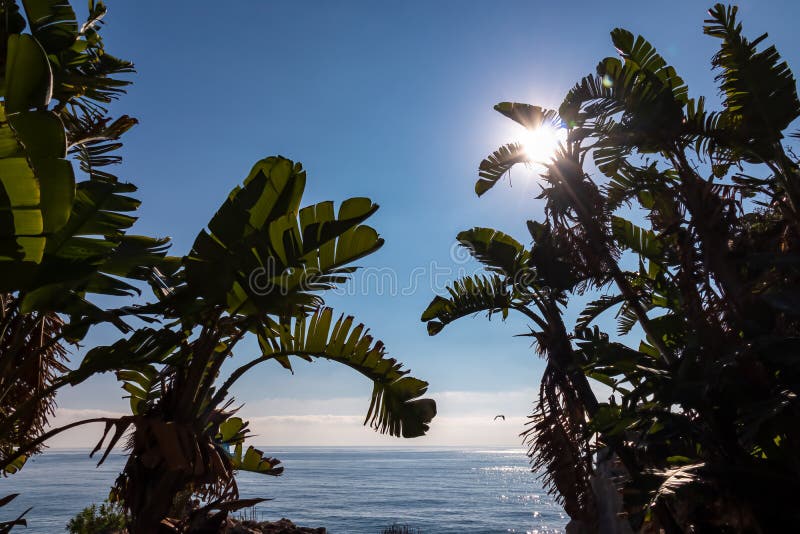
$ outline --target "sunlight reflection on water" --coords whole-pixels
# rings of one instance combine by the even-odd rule
[[[393,524],[406,525],[425,533],[498,532],[535,532],[549,534],[563,531],[566,520],[563,511],[543,489],[528,467],[527,460],[522,450],[369,449],[365,448],[283,448],[277,450],[264,448],[269,455],[281,458],[286,468],[283,476],[276,478],[243,473],[238,478],[242,498],[263,497],[274,499],[257,506],[255,512],[259,520],[275,520],[285,516],[304,526],[323,526],[333,533],[374,533]],[[36,458],[18,475],[1,481],[3,494],[19,491],[21,497],[1,511],[4,519],[30,506],[28,533],[62,532],[66,522],[83,507],[104,499],[125,459],[121,454],[112,455],[103,467],[96,469],[85,451],[51,451]]]

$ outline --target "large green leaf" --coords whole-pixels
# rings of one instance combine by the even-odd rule
[[[5,113],[11,114],[36,108],[46,107],[50,100],[52,92],[52,74],[50,64],[45,52],[37,41],[32,36],[25,34],[10,34],[8,38],[5,79]]]
[[[33,35],[41,44],[48,53],[55,53],[71,46],[78,37],[78,25],[75,14],[68,0],[22,0]]]
[[[71,164],[62,158],[67,154],[63,126],[56,116],[44,111],[28,111],[48,105],[52,88],[52,77],[47,56],[37,41],[29,35],[11,34],[8,38],[8,52],[5,77],[5,100],[0,106],[0,178],[2,185],[0,196],[0,256],[5,258],[0,263],[3,279],[2,286],[11,289],[19,288],[28,277],[28,270],[19,268],[19,262],[36,264],[41,260],[47,234],[63,226],[69,213],[75,183]]]
[[[281,157],[271,157],[257,163],[242,188],[236,188],[209,223],[208,231],[200,232],[186,261],[187,280],[191,289],[212,302],[228,304],[229,309],[245,313],[255,312],[280,314],[289,305],[312,306],[320,301],[308,292],[332,288],[334,284],[344,281],[353,268],[345,265],[373,252],[384,243],[373,228],[359,224],[373,214],[378,207],[367,198],[354,198],[343,202],[336,215],[332,201],[298,209],[306,178],[301,166]]]
[[[118,370],[116,373],[117,379],[123,383],[122,388],[128,393],[131,407],[131,414],[136,415],[143,414],[160,396],[161,391],[158,382],[159,374],[155,367],[150,363],[130,369]]]
[[[219,424],[219,431],[215,438],[216,442],[229,449],[233,446],[233,451],[227,453],[232,469],[276,476],[282,474],[284,468],[279,466],[281,462],[277,459],[264,456],[263,452],[250,446],[244,451],[243,446],[244,439],[249,435],[248,423],[238,417],[231,417]]]
[[[19,263],[36,264],[41,262],[47,238],[64,226],[70,215],[74,196],[75,180],[71,163],[65,159],[66,149],[63,125],[56,115],[45,111],[22,111],[7,115],[4,105],[0,102],[0,270],[6,273],[0,285],[3,291],[21,288],[32,275],[30,268],[20,269]]]
[[[280,460],[265,456],[263,452],[250,445],[244,452],[242,443],[237,443],[232,454],[228,457],[234,470],[243,471],[274,476],[279,476],[283,471],[283,467],[279,466]]]
[[[363,324],[354,325],[354,317],[341,315],[334,323],[332,309],[325,306],[310,316],[279,324],[273,324],[269,331],[262,332],[258,338],[263,355],[236,370],[216,395],[220,397],[226,394],[233,381],[259,363],[271,359],[277,359],[288,367],[287,355],[295,355],[308,359],[314,357],[334,361],[350,367],[373,381],[373,390],[371,403],[364,423],[380,432],[407,438],[417,437],[426,434],[430,422],[436,414],[436,405],[432,399],[420,398],[427,390],[427,382],[408,376],[408,372],[394,358],[387,358],[383,343],[374,339]]]
[[[305,173],[300,165],[294,165],[289,159],[272,157],[262,160],[255,164],[242,187],[235,188],[211,220],[206,231],[200,232],[186,261],[187,282],[202,296],[214,302],[228,302],[228,295],[243,294],[248,285],[248,279],[255,270],[273,268],[253,252],[254,237],[269,242],[265,227],[271,222],[293,212],[297,212],[305,185]],[[233,287],[239,285],[238,291]]]

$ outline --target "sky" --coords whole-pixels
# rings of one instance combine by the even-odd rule
[[[439,411],[428,436],[409,441],[381,436],[361,426],[372,388],[368,380],[345,367],[323,362],[296,362],[294,376],[276,365],[263,365],[239,381],[234,393],[257,436],[252,441],[260,445],[519,446],[526,415],[530,413],[544,365],[531,348],[523,319],[466,318],[430,338],[419,315],[446,283],[477,270],[454,245],[457,232],[475,226],[492,226],[528,243],[525,221],[543,215],[535,175],[520,171],[478,200],[473,191],[479,161],[498,146],[519,137],[522,128],[491,110],[498,101],[517,101],[557,108],[567,90],[603,58],[615,54],[608,33],[617,26],[647,37],[688,82],[692,97],[703,94],[717,101],[709,62],[717,43],[701,33],[708,1],[645,2],[448,1],[359,2],[239,0],[227,3],[200,1],[108,0],[109,14],[103,31],[107,52],[134,61],[138,72],[128,94],[112,106],[112,113],[136,116],[141,123],[124,138],[124,164],[117,170],[121,178],[137,183],[142,206],[135,232],[173,238],[172,254],[183,255],[234,185],[240,184],[254,162],[275,153],[302,162],[309,175],[303,204],[367,195],[382,207],[370,221],[387,242],[379,252],[360,261],[362,275],[326,302],[363,322],[414,375],[428,382]],[[748,0],[738,3],[747,34],[753,38],[766,31],[791,66],[800,70],[796,33],[800,2]],[[56,424],[96,415],[125,413],[128,404],[113,376],[101,376],[59,394]],[[93,446],[100,429],[81,429],[56,438],[55,447]],[[114,342],[118,332],[96,328],[84,342],[85,347]],[[243,343],[233,363],[256,355],[253,343]],[[580,307],[567,313],[573,320]]]

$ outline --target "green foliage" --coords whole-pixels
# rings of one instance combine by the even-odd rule
[[[528,268],[529,254],[520,243],[511,236],[490,228],[474,228],[459,233],[457,239],[461,245],[467,249],[476,259],[485,265],[488,270],[507,277],[513,278]]]
[[[307,179],[301,165],[282,158],[273,157],[257,162],[241,188],[236,188],[209,223],[209,232],[202,231],[195,241],[192,251],[186,259],[186,280],[209,303],[226,303],[231,311],[245,313],[278,313],[287,306],[299,305],[311,308],[321,303],[311,292],[328,289],[343,281],[354,269],[343,266],[377,250],[384,243],[374,229],[360,223],[373,214],[379,207],[366,198],[353,198],[343,202],[336,216],[332,201],[298,209]],[[249,287],[254,281],[263,285],[263,291],[252,291]],[[250,280],[254,273],[259,279]]]
[[[479,174],[481,178],[475,185],[475,191],[479,196],[490,190],[502,176],[509,172],[512,167],[527,160],[524,148],[520,143],[511,143],[502,146],[481,162]]]
[[[752,154],[747,158],[759,162],[777,156],[775,143],[783,139],[783,132],[800,114],[800,102],[793,74],[774,46],[769,46],[759,52],[757,47],[769,36],[765,33],[751,42],[742,33],[742,25],[737,19],[738,7],[718,4],[709,11],[709,19],[705,21],[704,33],[720,40],[720,49],[712,60],[712,65],[720,71],[716,78],[723,98],[726,111],[730,116],[729,122],[735,130],[736,138],[746,141],[744,154]]]
[[[115,120],[108,116],[104,105],[123,92],[128,82],[114,77],[132,71],[132,64],[107,54],[97,31],[106,10],[102,3],[90,2],[89,20],[80,26],[68,2],[27,0],[23,4],[31,34],[19,33],[24,27],[4,30],[2,40],[8,42],[4,76],[5,87],[0,115],[0,164],[3,192],[0,203],[0,256],[1,290],[8,292],[22,290],[31,294],[22,304],[25,310],[58,311],[91,322],[101,321],[101,311],[82,300],[85,293],[128,294],[135,288],[115,276],[142,279],[149,265],[170,269],[163,261],[165,240],[140,237],[125,239],[125,234],[136,219],[128,214],[137,209],[139,202],[125,195],[137,190],[133,185],[120,183],[115,176],[101,168],[120,162],[113,153],[121,147],[118,139],[137,122],[124,116]],[[73,156],[90,179],[78,182],[68,156]],[[121,256],[139,268],[136,272],[109,264]]]
[[[436,297],[422,317],[433,335],[454,319],[479,311],[519,310],[535,323],[529,334],[548,361],[537,404],[526,434],[533,462],[572,517],[592,525],[597,521],[594,495],[587,481],[598,473],[591,458],[609,458],[622,464],[624,511],[634,530],[769,532],[800,521],[790,497],[800,486],[800,422],[797,293],[800,275],[796,258],[800,235],[800,162],[784,142],[787,127],[800,116],[795,78],[773,46],[761,46],[767,35],[748,41],[737,18],[737,9],[719,4],[711,8],[704,32],[720,41],[720,50],[712,59],[724,108],[708,112],[705,98],[690,99],[686,83],[646,39],[619,28],[610,34],[619,56],[600,60],[596,73],[585,77],[569,91],[558,111],[568,128],[568,140],[542,174],[545,220],[528,222],[534,244],[529,251],[492,230],[469,231],[468,247],[495,277],[494,284],[459,281],[450,290],[450,298]],[[481,167],[476,191],[481,195],[518,161],[491,156]],[[573,332],[566,333],[561,306],[589,288],[595,293],[579,315]],[[502,103],[497,111],[529,127],[524,119],[540,107]],[[592,323],[609,310],[616,310],[618,343]],[[612,388],[615,396],[601,403],[584,387],[588,377]],[[525,302],[510,300],[522,289],[516,281],[527,268]],[[594,178],[582,166],[590,154],[602,176]],[[637,269],[626,273],[620,266],[622,257]],[[505,288],[506,301],[494,298]]]
[[[373,228],[362,223],[379,208],[367,198],[348,198],[336,209],[331,201],[300,208],[307,177],[300,164],[278,156],[258,161],[241,186],[234,189],[183,258],[167,257],[168,240],[129,234],[140,202],[131,196],[137,188],[119,180],[109,169],[120,162],[120,138],[137,123],[131,116],[110,117],[106,106],[125,91],[133,64],[108,54],[98,33],[106,10],[104,3],[90,0],[87,20],[80,25],[70,4],[63,0],[3,1],[0,16],[0,97],[0,370],[0,467],[6,475],[17,471],[46,440],[65,429],[90,422],[105,422],[105,431],[93,454],[104,448],[100,463],[129,430],[129,459],[111,494],[131,514],[131,532],[212,528],[203,521],[261,501],[239,499],[234,473],[240,469],[276,476],[283,470],[278,461],[243,443],[250,433],[247,423],[234,416],[229,389],[247,370],[270,359],[291,370],[289,357],[323,358],[345,364],[372,380],[374,387],[364,424],[391,436],[423,436],[436,412],[434,401],[422,398],[428,383],[412,377],[352,316],[334,320],[320,293],[347,281],[356,268],[351,263],[377,250],[384,242]],[[115,372],[131,403],[131,414],[120,418],[96,418],[45,431],[56,390],[104,372]],[[91,348],[72,371],[63,364],[66,343],[80,341],[92,325],[104,322],[113,324],[126,336],[110,345]],[[219,385],[220,369],[244,337],[254,337],[263,354],[235,370]],[[91,302],[91,294],[125,297],[139,293],[145,281],[153,290],[153,302],[107,310]],[[178,495],[200,496],[206,505],[179,518],[167,518]],[[133,330],[127,321],[130,316],[150,324]],[[92,508],[75,521],[90,522],[97,511]],[[75,164],[85,176],[76,178]]]
[[[354,317],[341,315],[334,323],[332,308],[323,307],[311,315],[298,318],[291,323],[286,321],[273,327],[271,335],[259,336],[259,343],[264,356],[239,369],[249,369],[254,363],[268,359],[276,359],[286,368],[291,369],[288,358],[290,354],[310,360],[314,356],[344,364],[372,380],[374,385],[370,406],[364,423],[382,433],[409,438],[423,436],[436,412],[435,404],[432,400],[419,398],[427,391],[427,382],[407,376],[408,371],[402,369],[402,365],[392,358],[387,358],[383,342],[375,341],[363,324],[354,325]],[[241,375],[237,369],[231,377],[236,378]]]
[[[272,360],[291,371],[291,356],[310,361],[321,358],[347,365],[373,382],[373,390],[365,422],[378,432],[410,438],[424,435],[437,411],[433,400],[423,398],[428,383],[410,376],[395,359],[387,357],[383,343],[374,339],[366,327],[347,315],[334,320],[334,311],[324,306],[321,292],[347,280],[355,268],[348,264],[379,248],[383,242],[374,229],[362,223],[378,209],[369,199],[357,198],[344,201],[336,212],[331,201],[300,208],[306,177],[301,165],[278,156],[258,161],[242,185],[235,188],[199,236],[178,270],[160,275],[153,285],[155,302],[130,308],[131,313],[163,323],[160,328],[143,328],[109,346],[92,348],[78,369],[66,375],[77,382],[94,373],[115,369],[131,402],[132,415],[106,421],[105,433],[94,452],[104,449],[101,464],[126,432],[130,430],[129,459],[113,490],[114,497],[124,502],[132,517],[131,532],[150,532],[166,519],[175,496],[188,490],[208,504],[186,517],[169,519],[177,529],[197,524],[210,509],[223,513],[253,504],[239,498],[234,472],[242,470],[269,475],[281,475],[279,461],[244,443],[250,432],[248,424],[235,415],[229,391],[240,377],[262,363]],[[244,337],[253,337],[262,354],[236,368],[219,384],[220,370]]]
[[[29,454],[38,452],[57,388],[85,379],[92,373],[66,374],[66,344],[79,342],[94,323],[109,322],[125,332],[130,331],[121,311],[104,309],[91,302],[91,294],[126,296],[140,292],[135,283],[150,279],[154,268],[168,273],[177,269],[177,260],[166,256],[167,240],[128,235],[140,202],[130,196],[137,187],[120,181],[105,168],[120,162],[120,139],[137,121],[127,116],[112,118],[105,106],[122,93],[129,82],[116,77],[132,71],[132,64],[107,54],[98,32],[106,9],[101,2],[90,1],[87,21],[80,25],[69,3],[61,0],[4,1],[0,23],[0,268],[0,369],[0,470],[7,474],[18,471]]]
[[[451,294],[449,298],[437,296],[433,300],[422,314],[422,320],[427,322],[428,335],[436,335],[448,324],[461,317],[486,311],[489,317],[496,312],[500,312],[505,319],[513,303],[506,285],[500,277],[495,275],[490,277],[480,276],[466,277],[453,283],[447,290]]]
[[[127,528],[129,520],[121,504],[105,501],[98,506],[94,504],[85,508],[69,521],[67,525],[66,530],[72,534],[111,534],[123,532]]]

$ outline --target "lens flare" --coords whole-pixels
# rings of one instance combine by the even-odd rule
[[[563,128],[559,128],[543,125],[541,127],[531,130],[526,130],[519,141],[523,147],[528,158],[532,163],[545,164],[551,162],[560,143],[565,143],[567,139],[567,130]]]

